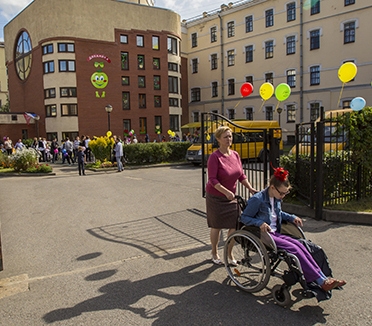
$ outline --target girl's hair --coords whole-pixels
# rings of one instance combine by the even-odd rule
[[[215,132],[215,136],[218,140],[222,135],[222,134],[226,132],[227,131],[228,131],[232,132],[231,128],[227,126],[223,125],[223,126],[218,127]]]
[[[274,186],[277,187],[284,186],[288,188],[291,188],[290,183],[288,179],[288,175],[289,175],[288,171],[280,167],[278,168],[273,168],[274,170],[274,174],[271,176],[269,184]]]

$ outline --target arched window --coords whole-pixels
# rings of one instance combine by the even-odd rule
[[[26,80],[29,75],[31,69],[32,57],[32,49],[31,40],[29,34],[24,30],[19,36],[17,40],[15,52],[15,59],[14,57],[15,63],[16,71],[18,75],[21,80]]]

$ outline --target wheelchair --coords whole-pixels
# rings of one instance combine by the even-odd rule
[[[259,228],[254,226],[245,226],[240,221],[237,230],[228,237],[224,246],[224,257],[225,267],[230,278],[240,289],[250,293],[255,293],[260,291],[266,287],[269,281],[271,275],[276,275],[278,272],[278,267],[281,262],[286,263],[287,267],[281,274],[284,283],[273,287],[271,292],[274,300],[279,306],[286,307],[290,305],[291,301],[291,297],[290,290],[292,286],[299,282],[303,288],[302,295],[305,298],[313,298],[316,294],[307,286],[299,260],[296,256],[278,248],[269,233],[265,232],[261,232]],[[291,223],[286,223],[282,222],[281,233],[299,239],[305,239],[305,236],[301,228]],[[232,245],[232,255],[237,262],[237,265],[229,263],[228,256],[228,248]],[[243,198],[237,196],[238,202],[243,211],[246,204]]]

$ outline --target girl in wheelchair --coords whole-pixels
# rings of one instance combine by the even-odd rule
[[[290,192],[290,184],[288,178],[288,172],[282,168],[276,168],[274,174],[271,178],[267,188],[250,197],[240,219],[243,224],[250,226],[255,226],[260,228],[261,232],[269,232],[278,249],[282,249],[291,254],[295,255],[299,260],[303,273],[305,279],[307,283],[316,282],[323,291],[329,291],[337,287],[345,285],[347,281],[335,279],[331,277],[326,277],[309,252],[304,245],[297,240],[286,235],[280,233],[282,221],[287,221],[293,223],[298,226],[302,226],[302,219],[296,216],[286,213],[281,210],[281,200]]]

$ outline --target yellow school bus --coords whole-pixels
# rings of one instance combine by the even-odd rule
[[[251,159],[259,159],[263,161],[265,153],[264,144],[264,130],[269,131],[270,129],[274,129],[274,137],[278,139],[280,151],[283,152],[282,131],[277,121],[261,120],[263,121],[255,120],[256,121],[248,120],[235,120],[231,123],[227,122],[222,123],[232,128],[233,134],[233,142],[231,148],[239,153],[242,160]],[[216,150],[218,146],[217,142],[214,136],[215,131],[218,127],[216,123],[211,123],[213,124],[206,128],[205,137],[205,148],[204,148],[206,159],[208,158],[210,154]],[[188,149],[186,155],[186,160],[196,165],[200,164],[202,161],[202,146],[199,138]]]
[[[347,144],[347,136],[344,131],[342,127],[336,122],[332,122],[332,118],[333,119],[337,118],[337,116],[354,111],[351,109],[338,109],[340,110],[335,110],[325,111],[324,116],[325,120],[328,120],[324,124],[324,152],[332,152],[336,151],[343,150]],[[301,139],[298,145],[299,149],[299,153],[305,155],[310,155],[311,149],[311,140],[310,129]],[[296,154],[296,146],[295,144],[289,152],[289,154]],[[315,122],[315,126],[316,128],[316,123],[320,121],[320,116]],[[314,153],[316,153],[316,146],[314,146]],[[314,141],[316,145],[316,137]]]

